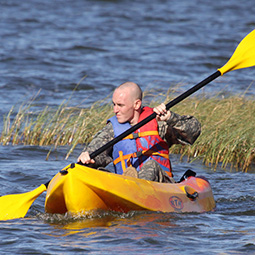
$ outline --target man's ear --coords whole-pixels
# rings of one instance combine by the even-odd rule
[[[136,99],[138,100],[135,100],[134,104],[134,108],[135,110],[139,110],[141,108],[142,102],[140,99]]]

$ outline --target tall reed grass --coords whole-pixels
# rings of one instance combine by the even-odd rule
[[[12,107],[8,114],[4,116],[2,132],[0,138],[0,143],[3,145],[18,145],[16,144],[45,146],[52,145],[56,148],[59,146],[71,145],[71,149],[67,152],[66,159],[72,153],[77,144],[82,143],[88,143],[96,132],[105,125],[106,121],[111,115],[112,113],[110,104],[103,104],[103,101],[96,101],[90,108],[70,107],[68,101],[63,103],[56,108],[47,106],[41,112],[34,112],[32,108],[35,98],[27,103],[22,104],[16,113],[14,113],[14,107]]]
[[[255,160],[255,137],[254,133],[255,119],[254,115],[255,111],[255,103],[254,99],[241,95],[230,96],[225,98],[216,95],[213,97],[189,97],[171,109],[179,114],[192,115],[196,116],[202,124],[202,133],[196,142],[191,146],[187,146],[175,145],[170,148],[170,153],[180,154],[181,157],[186,156],[191,160],[202,159],[205,164],[211,166],[215,169],[218,165],[223,168],[230,167],[243,171],[248,171],[250,167],[254,166]],[[14,106],[4,118],[0,142],[2,145],[15,144],[46,146],[51,145],[55,147],[66,145],[70,145],[70,149],[67,153],[66,158],[68,158],[78,144],[86,144],[92,139],[93,135],[101,129],[105,124],[107,119],[113,115],[110,101],[108,96],[107,100],[96,101],[90,108],[70,107],[68,101],[63,103],[56,108],[47,106],[40,112],[33,111],[33,106],[37,98],[33,98],[27,103],[22,104],[15,113]],[[162,101],[168,102],[173,98],[173,94],[169,92],[167,95],[156,94],[156,97],[152,96],[153,92],[146,92],[147,101],[149,98],[151,107],[159,103],[158,98]]]
[[[186,147],[174,146],[170,149],[172,153],[179,153],[194,158],[200,157],[206,165],[214,167],[214,170],[219,165],[223,168],[229,167],[247,172],[249,168],[254,167],[255,159],[255,137],[254,133],[255,119],[255,103],[254,99],[241,96],[231,96],[231,97],[220,99],[217,97],[207,99],[193,100],[186,101],[186,102],[173,108],[173,110],[182,114],[188,113],[188,114],[196,116],[200,121],[202,125],[202,133],[193,146],[184,146]]]

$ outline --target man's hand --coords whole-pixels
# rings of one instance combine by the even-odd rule
[[[171,112],[168,110],[166,110],[166,105],[163,103],[160,104],[160,105],[154,108],[153,107],[153,111],[158,115],[156,117],[157,121],[167,121],[171,116]]]
[[[82,152],[79,157],[78,156],[77,162],[80,162],[87,165],[89,164],[93,164],[95,163],[94,159],[91,159],[89,154],[86,150],[86,152]]]

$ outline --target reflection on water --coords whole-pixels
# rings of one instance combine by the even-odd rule
[[[171,222],[172,214],[159,213],[155,212],[139,211],[132,211],[127,213],[123,213],[104,211],[98,210],[96,211],[86,212],[85,214],[73,215],[67,213],[63,215],[57,214],[38,213],[36,217],[48,224],[54,226],[54,228],[59,229],[69,230],[71,231],[67,234],[78,233],[80,229],[82,231],[86,228],[111,227],[118,226],[125,226],[126,229],[133,229],[133,226],[140,225],[138,226],[143,227],[151,223],[158,225],[167,226],[175,226]]]

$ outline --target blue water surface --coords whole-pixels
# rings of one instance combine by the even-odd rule
[[[35,105],[39,111],[47,105],[57,106],[72,95],[71,104],[87,107],[97,100],[105,98],[122,82],[133,81],[141,85],[143,90],[152,89],[165,92],[170,88],[178,86],[176,94],[180,94],[210,75],[226,63],[241,40],[255,28],[255,6],[253,0],[216,0],[173,1],[161,0],[150,1],[104,0],[57,0],[51,1],[25,0],[1,0],[0,29],[0,113],[3,119],[12,107],[17,111],[20,105],[38,93]],[[158,212],[133,212],[126,214],[109,213],[76,219],[44,214],[44,194],[37,198],[25,218],[0,222],[0,254],[175,254],[255,254],[254,201],[254,174],[219,169],[215,171],[198,161],[189,164],[186,160],[180,161],[178,155],[171,155],[175,175],[178,180],[188,168],[209,179],[212,186],[217,206],[215,211],[201,214],[166,214]],[[83,146],[78,146],[68,160],[64,160],[68,147],[59,148],[52,153],[48,161],[45,160],[50,147],[25,146],[21,144],[17,146],[0,146],[0,195],[21,193],[32,190],[51,179],[57,172],[71,162],[75,162]],[[244,94],[253,98],[255,93],[254,87],[255,67],[230,72],[212,82],[196,94],[212,95],[220,91],[223,96]]]

